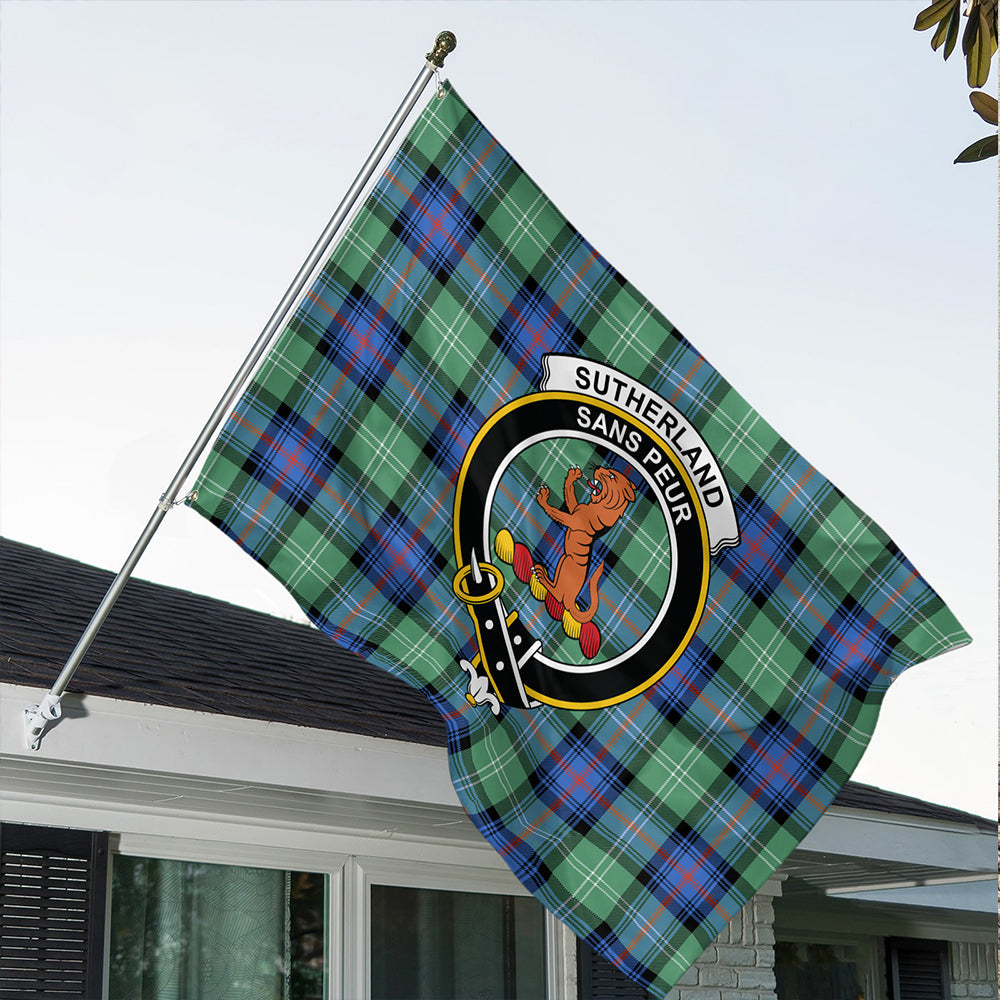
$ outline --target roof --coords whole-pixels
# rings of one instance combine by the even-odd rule
[[[835,804],[843,808],[856,809],[864,811],[901,814],[917,818],[948,822],[967,823],[989,833],[997,829],[997,821],[951,808],[931,803],[918,798],[890,792],[875,787],[854,782],[848,782],[836,797]]]
[[[133,578],[129,581],[70,684],[68,691],[157,705],[438,746],[446,745],[446,727],[435,709],[409,685],[340,647],[313,627],[294,623],[207,597]],[[16,541],[0,538],[0,681],[50,689],[112,581],[114,574]],[[833,804],[846,808],[972,825],[981,830],[996,830],[995,821],[870,786],[848,782]]]
[[[72,692],[205,712],[441,746],[447,742],[444,722],[426,699],[402,681],[340,647],[312,626],[294,623],[189,592],[131,578],[67,688]],[[115,574],[14,541],[0,538],[0,680],[50,689],[111,583]]]

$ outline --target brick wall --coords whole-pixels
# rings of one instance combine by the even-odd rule
[[[776,1000],[774,965],[774,897],[780,895],[780,882],[776,879],[767,883],[708,948],[668,995],[668,1000]]]
[[[952,942],[949,947],[949,968],[952,997],[961,1000],[968,998],[997,998],[998,993],[997,974],[997,951],[992,945],[957,942]]]

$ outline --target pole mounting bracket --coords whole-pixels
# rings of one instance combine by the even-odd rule
[[[25,742],[28,749],[34,751],[39,749],[42,736],[50,723],[59,719],[62,714],[60,695],[55,695],[49,690],[39,704],[32,705],[24,709]]]

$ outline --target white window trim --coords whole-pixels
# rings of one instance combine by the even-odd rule
[[[112,853],[127,856],[262,868],[332,874],[341,872],[347,859],[347,854],[298,849],[282,846],[261,845],[189,839],[158,835],[124,833],[112,840]]]
[[[182,838],[140,833],[123,833],[111,837],[111,862],[108,866],[108,885],[103,979],[104,993],[102,1000],[108,1000],[110,973],[111,880],[114,855],[283,870],[312,872],[326,877],[327,912],[326,931],[324,945],[327,969],[324,979],[324,1000],[342,1000],[341,984],[344,980],[344,947],[341,943],[345,937],[344,914],[344,869],[348,859],[344,854],[279,847]]]
[[[484,853],[482,865],[448,864],[408,857],[361,855],[303,849],[291,845],[246,843],[169,836],[144,832],[124,832],[112,837],[112,853],[129,856],[314,872],[327,876],[328,898],[326,953],[327,957],[326,1000],[370,1000],[370,901],[372,884],[521,896],[531,896],[506,867],[497,867],[493,852]],[[546,911],[545,924],[546,980],[549,1000],[574,1000],[577,996],[576,939],[572,932]]]
[[[372,884],[464,892],[487,893],[527,897],[531,895],[508,870],[428,863],[402,862],[387,858],[369,857],[351,857],[344,867],[344,939],[345,971],[342,1000],[371,1000],[370,932]],[[575,1000],[577,993],[575,936],[546,910],[544,916],[547,993],[549,1000]]]

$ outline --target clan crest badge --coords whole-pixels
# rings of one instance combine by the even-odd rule
[[[574,356],[545,354],[539,391],[509,402],[486,421],[467,450],[455,492],[454,539],[458,568],[452,587],[473,618],[478,654],[459,663],[468,676],[467,700],[499,714],[502,705],[529,709],[544,704],[576,709],[598,709],[630,699],[658,681],[683,653],[698,625],[705,607],[711,556],[740,540],[735,512],[719,463],[692,424],[664,398],[610,366]]]

